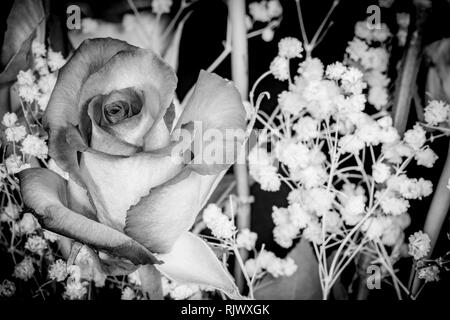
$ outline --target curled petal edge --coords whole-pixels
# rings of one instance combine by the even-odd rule
[[[80,242],[112,255],[128,259],[135,264],[155,264],[162,263],[152,253],[143,246],[131,238],[124,234],[105,225],[101,224],[67,208],[67,182],[57,174],[47,169],[39,168],[30,168],[20,172],[19,176],[23,198],[26,205],[34,210],[42,225],[51,231],[76,240]]]

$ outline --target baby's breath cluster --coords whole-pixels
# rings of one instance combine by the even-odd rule
[[[274,29],[278,26],[280,22],[282,17],[283,9],[279,1],[280,0],[265,0],[252,2],[248,5],[248,10],[249,14],[246,18],[247,29],[249,30],[254,29],[255,25],[263,25],[257,29],[250,32],[249,36],[261,35],[262,39],[267,42],[272,41],[274,36]]]
[[[296,73],[291,73],[293,58],[301,58],[302,46],[301,41],[290,38],[282,39],[279,44],[279,53],[270,66],[270,74],[280,81],[287,81],[289,87],[278,95],[278,105],[270,116],[259,110],[257,118],[264,126],[262,137],[248,155],[250,174],[265,191],[279,191],[282,182],[289,187],[288,204],[286,208],[273,207],[272,217],[275,227],[273,231],[274,239],[282,248],[291,248],[295,240],[302,237],[308,240],[315,246],[319,261],[324,261],[322,255],[326,255],[323,246],[340,248],[341,256],[334,257],[336,264],[345,257],[355,257],[359,250],[381,246],[392,248],[392,256],[387,257],[385,252],[374,251],[374,256],[381,256],[392,263],[397,259],[405,238],[404,230],[410,225],[409,207],[411,201],[423,199],[433,193],[433,184],[423,177],[410,177],[406,169],[413,160],[419,166],[432,168],[438,157],[427,144],[435,138],[424,127],[447,122],[450,107],[442,102],[430,102],[425,111],[426,124],[417,123],[401,137],[397,131],[389,114],[383,109],[387,104],[387,86],[390,80],[386,77],[388,52],[383,45],[391,36],[387,26],[382,24],[380,29],[368,29],[366,21],[356,25],[356,35],[346,52],[354,63],[337,62],[326,66],[317,58],[307,56],[304,60],[299,62]],[[368,108],[371,104],[381,111],[374,114]],[[381,97],[383,101],[374,101],[370,95]],[[333,276],[343,270],[331,268]],[[383,90],[383,94],[373,93],[377,89]],[[323,278],[331,277],[322,273]]]
[[[368,89],[367,99],[369,103],[379,110],[388,106],[389,98],[388,86],[391,80],[387,77],[387,72],[389,61],[389,51],[388,43],[392,36],[387,25],[383,23],[377,25],[373,25],[368,21],[359,21],[355,27],[355,37],[350,41],[346,50],[347,56],[347,64],[355,66],[361,70],[364,75],[364,79],[367,83]]]

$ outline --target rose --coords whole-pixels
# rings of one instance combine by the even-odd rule
[[[20,172],[21,190],[25,204],[34,210],[42,225],[52,231],[90,246],[111,256],[129,260],[136,265],[154,264],[159,271],[176,281],[210,285],[232,296],[237,292],[233,281],[209,247],[200,238],[189,232],[196,216],[227,169],[235,160],[235,151],[242,143],[242,136],[230,135],[224,132],[245,129],[245,114],[239,93],[232,84],[216,75],[202,71],[194,90],[183,111],[178,116],[172,103],[177,81],[174,71],[152,51],[137,48],[121,41],[109,39],[93,39],[84,42],[60,72],[45,115],[45,123],[49,130],[49,153],[61,169],[65,170],[71,176],[67,181],[49,169],[33,168]],[[203,152],[212,146],[232,162],[210,162]],[[208,130],[217,134],[203,139]],[[198,123],[202,131],[198,134]]]

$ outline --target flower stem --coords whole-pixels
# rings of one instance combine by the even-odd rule
[[[231,40],[232,50],[231,54],[232,70],[232,78],[243,99],[246,99],[248,94],[248,53],[247,32],[245,23],[246,13],[245,1],[237,0],[228,0],[228,5],[229,19],[231,26]],[[237,193],[240,200],[248,199],[250,195],[249,182],[246,164],[235,164],[234,168],[234,172],[237,184]],[[250,228],[250,204],[246,201],[241,201],[238,208],[238,215],[237,224],[239,229]],[[242,274],[239,266],[235,266],[235,274],[238,287],[242,289],[244,284]],[[242,251],[240,257],[244,262],[248,255],[246,251]]]

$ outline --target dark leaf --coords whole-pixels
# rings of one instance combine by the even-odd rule
[[[293,259],[298,267],[297,271],[291,277],[284,277],[274,278],[270,276],[265,277],[255,290],[255,298],[262,300],[316,300],[322,298],[322,294],[318,271],[318,264],[310,244],[307,240],[302,239],[292,250],[287,256]]]

